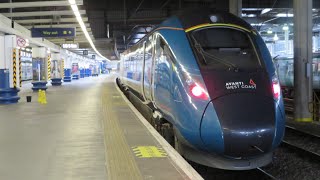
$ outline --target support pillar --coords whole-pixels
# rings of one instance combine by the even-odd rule
[[[312,83],[313,76],[312,71],[312,0],[293,0],[294,16],[294,105],[294,117],[295,121],[306,122],[312,122],[312,112],[311,114],[312,106],[311,106],[313,94]]]
[[[50,71],[51,67],[50,65],[50,69],[48,64],[50,64],[49,60],[50,55],[47,51],[45,47],[37,47],[32,49],[32,63],[34,68],[33,69],[33,80],[32,84],[33,84],[32,90],[35,91],[43,90],[47,90],[48,87],[46,86],[47,84],[48,79],[50,79]]]
[[[62,67],[61,62],[62,64],[60,53],[53,53],[51,59],[51,82],[52,86],[61,86],[62,82],[62,71],[64,71],[64,69],[62,69]]]
[[[19,101],[20,97],[18,96],[19,88],[21,85],[20,80],[20,76],[19,76],[21,68],[18,66],[20,66],[19,59],[19,49],[15,48],[17,47],[16,41],[16,36],[14,35],[0,35],[0,51],[2,52],[0,56],[0,104],[11,104],[16,103]]]
[[[71,69],[72,65],[71,61],[71,57],[70,54],[64,62],[64,77],[63,81],[66,82],[71,82],[72,80]]]
[[[229,0],[229,12],[239,17],[242,17],[242,0]]]

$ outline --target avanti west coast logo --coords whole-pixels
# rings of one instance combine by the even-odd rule
[[[250,79],[248,83],[244,83],[243,81],[230,82],[226,82],[225,87],[227,87],[225,88],[229,90],[244,89],[256,89],[257,87],[255,82],[251,79]]]

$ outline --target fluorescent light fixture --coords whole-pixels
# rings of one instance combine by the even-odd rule
[[[248,14],[247,17],[256,17],[256,15],[254,14]]]
[[[274,32],[270,29],[268,29],[267,34],[272,34]]]
[[[294,15],[290,13],[280,13],[275,16],[277,17],[293,17]]]
[[[273,38],[274,42],[275,41],[279,40],[279,38],[276,33]]]
[[[261,11],[261,15],[267,13],[273,9],[270,8],[266,8]]]
[[[91,47],[95,52],[96,54],[102,58],[108,60],[109,62],[109,59],[103,56],[96,48],[90,36],[84,23],[80,14],[77,6],[75,0],[69,0],[70,5],[79,24],[81,28],[83,33],[85,36]]]
[[[289,29],[289,27],[285,24],[282,29],[285,31],[288,31]]]
[[[68,0],[71,5],[72,5],[76,4],[75,0]]]

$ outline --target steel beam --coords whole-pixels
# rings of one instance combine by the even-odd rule
[[[229,12],[239,17],[243,16],[242,15],[242,0],[229,0]]]
[[[23,2],[5,3],[0,3],[0,9],[11,8],[22,8],[39,7],[51,7],[66,6],[70,6],[69,2],[66,0],[58,1],[46,1],[28,2]],[[83,5],[83,0],[76,0],[76,4],[79,5]]]
[[[64,10],[62,11],[38,11],[26,12],[22,12],[6,13],[2,13],[4,16],[9,17],[24,17],[41,16],[46,16],[63,15],[67,15],[74,16],[74,15],[73,11],[69,10]],[[79,10],[79,13],[82,14],[86,14],[86,11],[84,10]]]
[[[312,0],[293,0],[294,14],[294,118],[296,121],[311,122],[312,120],[312,115],[310,110],[312,101],[313,93],[312,81],[313,77],[312,68],[312,9]]]
[[[52,28],[50,27],[57,28],[64,28],[73,27],[77,27],[81,26],[77,23],[73,23],[75,24],[60,24],[44,25],[40,25],[28,26],[24,26],[25,28],[30,29],[34,27],[35,28]],[[87,28],[90,27],[90,23],[85,23],[85,24]]]
[[[76,18],[62,18],[58,21],[54,21],[53,19],[35,19],[19,20],[15,20],[15,22],[19,24],[24,24],[22,25],[27,24],[50,24],[55,22],[64,23],[78,22]],[[88,18],[87,17],[83,17],[82,19],[84,22],[88,22]]]

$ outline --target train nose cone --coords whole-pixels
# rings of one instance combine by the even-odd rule
[[[257,155],[271,151],[275,128],[275,111],[273,99],[255,94],[245,93],[237,93],[221,97],[213,101],[213,104],[217,112],[221,126],[223,130],[224,142],[224,154],[228,156],[237,157],[248,157]]]
[[[201,137],[205,144],[209,146],[212,151],[219,147],[221,154],[232,157],[250,157],[269,152],[272,148],[272,144],[275,131],[275,120],[274,103],[273,99],[263,96],[259,96],[248,93],[237,93],[220,97],[211,102],[205,112],[202,120],[201,131]],[[222,138],[222,143],[216,140]],[[221,137],[220,134],[217,132],[221,132]],[[220,128],[217,127],[219,124]]]

